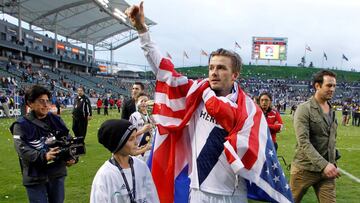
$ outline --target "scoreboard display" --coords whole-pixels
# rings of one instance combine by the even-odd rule
[[[252,59],[255,60],[278,60],[283,61],[287,59],[287,48],[288,38],[270,37],[253,37],[252,48]]]

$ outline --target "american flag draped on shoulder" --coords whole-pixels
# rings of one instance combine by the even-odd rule
[[[170,60],[163,58],[160,63],[155,90],[155,102],[153,110],[153,115],[158,127],[158,131],[155,141],[151,161],[151,169],[161,202],[187,202],[189,193],[188,164],[190,149],[189,137],[185,129],[187,124],[200,102],[204,102],[208,112],[229,134],[224,145],[226,157],[234,172],[247,180],[249,198],[274,202],[292,202],[292,195],[286,179],[276,155],[264,115],[257,105],[238,87],[237,106],[231,105],[226,101],[215,96],[214,92],[209,88],[209,84],[206,79],[193,81],[188,79],[175,71],[174,67]]]

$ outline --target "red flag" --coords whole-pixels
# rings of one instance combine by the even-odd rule
[[[241,48],[241,47],[235,40],[235,47],[239,48],[240,50]]]
[[[166,57],[170,59],[172,59],[171,55],[167,52],[166,53]]]
[[[185,185],[190,183],[181,178],[183,174],[187,177],[189,162],[189,148],[190,144],[188,138],[191,128],[184,130],[188,123],[195,113],[201,102],[203,102],[209,114],[214,117],[225,130],[229,132],[224,143],[224,152],[227,160],[235,174],[239,174],[262,189],[269,197],[263,197],[258,194],[254,194],[256,198],[272,199],[278,202],[292,202],[291,193],[276,156],[273,156],[274,149],[265,118],[261,110],[243,90],[237,85],[237,106],[233,106],[219,98],[215,94],[210,88],[207,80],[191,80],[176,72],[172,63],[167,59],[162,59],[158,69],[168,73],[169,74],[159,74],[157,77],[155,91],[157,95],[154,106],[153,115],[158,127],[153,150],[151,170],[158,193],[161,202],[169,203],[176,202],[183,202],[179,196],[183,195],[187,201],[189,187]],[[177,81],[170,84],[162,81]]]
[[[188,59],[189,59],[189,57],[187,53],[186,52],[185,50],[183,53],[183,55],[184,57]]]
[[[310,47],[307,45],[306,46],[306,50],[310,51],[311,52],[312,51]]]
[[[201,50],[201,55],[208,56],[208,53],[203,50]]]

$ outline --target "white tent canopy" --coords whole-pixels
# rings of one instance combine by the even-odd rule
[[[122,18],[121,16],[129,4],[123,0],[4,0],[0,2],[0,6],[3,12],[35,26],[58,34],[64,37],[81,42],[114,50],[134,40],[137,36],[127,19]],[[149,19],[145,19],[148,26],[155,25],[155,23]],[[111,45],[106,40],[116,37],[116,40],[111,40]]]

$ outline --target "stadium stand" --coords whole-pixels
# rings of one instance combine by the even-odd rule
[[[54,95],[68,100],[65,104],[70,104],[78,86],[86,86],[88,96],[95,98],[111,96],[118,99],[121,95],[127,97],[134,81],[140,81],[146,84],[147,90],[150,95],[154,90],[155,84],[154,77],[150,72],[143,73],[128,71],[121,71],[114,75],[105,75],[100,72],[100,65],[94,58],[96,50],[90,50],[73,44],[69,41],[57,40],[46,35],[42,35],[31,29],[21,29],[22,36],[17,36],[20,31],[19,27],[4,20],[0,20],[0,68],[1,88],[6,89],[8,93],[13,95],[34,84],[40,84],[50,87]],[[106,39],[115,34],[129,32],[128,37],[116,44],[110,44],[113,50],[133,41],[138,37],[131,36],[131,27],[115,16],[100,10],[105,8],[93,1],[57,1],[45,9],[39,10],[40,5],[48,5],[50,1],[40,0],[28,0],[19,5],[7,0],[2,3],[4,13],[11,14],[15,17],[19,17],[19,13],[13,11],[18,5],[24,10],[32,10],[32,15],[24,13],[20,15],[24,21],[32,25],[49,30],[54,30],[52,26],[57,26],[65,29],[57,29],[57,34],[82,42],[104,48],[109,48]],[[258,95],[264,91],[270,92],[274,98],[274,105],[289,106],[305,101],[313,92],[309,78],[318,69],[310,68],[266,66],[246,66],[241,74],[242,78],[240,82],[245,90],[252,96]],[[340,105],[344,102],[359,103],[360,88],[359,73],[336,71],[338,75],[338,86],[333,103]],[[191,78],[202,78],[207,76],[207,66],[178,69],[182,73]],[[124,10],[129,5],[121,0],[120,10]],[[100,60],[102,64],[112,64],[112,62]],[[147,24],[156,25],[153,21],[147,19]],[[91,29],[93,33],[85,33],[86,29]],[[72,16],[75,11],[77,15]],[[48,22],[52,22],[50,26]]]

